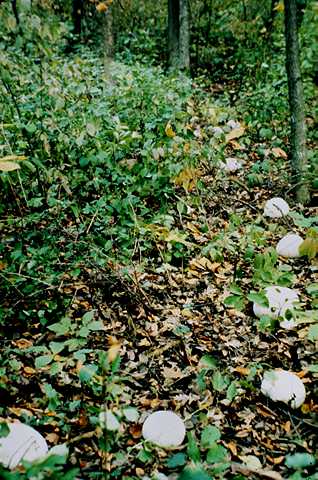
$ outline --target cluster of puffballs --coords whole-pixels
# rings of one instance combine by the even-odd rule
[[[299,408],[305,400],[306,394],[304,384],[295,373],[279,369],[271,371],[265,372],[261,386],[261,390],[263,394],[269,397],[274,401],[281,401],[288,404],[293,408]],[[268,307],[261,306],[254,301],[253,308],[254,313],[258,318],[266,315],[273,319],[283,318],[279,325],[283,328],[288,329],[294,329],[296,325],[294,318],[287,319],[285,317],[288,311],[292,311],[295,304],[299,301],[298,292],[290,288],[273,285],[265,288],[265,295],[268,301]],[[299,235],[292,233],[288,233],[277,243],[276,250],[280,256],[288,258],[295,258],[300,256],[300,247],[304,240]],[[274,197],[266,202],[264,209],[264,216],[271,218],[280,218],[289,214],[289,207],[286,201],[278,197]]]
[[[9,433],[6,437],[0,437],[0,463],[10,469],[14,469],[24,461],[31,462],[42,461],[50,455],[67,455],[67,449],[65,445],[59,445],[49,450],[46,442],[42,435],[29,425],[18,423],[8,423]],[[176,448],[183,443],[186,432],[184,421],[174,412],[161,410],[150,414],[143,423],[142,432],[144,439],[162,448]],[[300,407],[305,400],[306,394],[304,384],[296,374],[284,370],[278,369],[265,372],[261,385],[262,393],[274,401],[284,402],[294,408]],[[298,301],[298,293],[290,288],[275,286],[270,286],[265,289],[265,294],[268,300],[269,306],[265,307],[254,302],[253,309],[256,316],[260,317],[264,315],[274,318],[284,317],[287,310],[292,310],[294,303]],[[302,237],[290,232],[277,243],[276,250],[279,255],[286,257],[300,257],[299,248],[303,241]],[[266,201],[263,215],[272,218],[279,218],[288,214],[289,206],[283,199],[276,197]],[[294,328],[293,320],[284,319],[280,324],[283,328]]]

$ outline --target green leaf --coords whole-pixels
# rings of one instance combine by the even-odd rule
[[[148,451],[144,449],[140,450],[136,458],[141,462],[144,463],[148,463],[153,460],[153,455]]]
[[[294,453],[296,454],[288,455],[286,456],[285,463],[288,468],[297,469],[302,469],[316,464],[316,460],[315,456],[312,455],[307,453]]]
[[[237,295],[242,296],[243,295],[243,291],[242,290],[239,286],[235,284],[231,284],[229,289],[231,293],[235,294],[233,295]]]
[[[178,478],[178,480],[212,480],[212,478],[203,468],[198,466],[193,466],[195,467],[186,467],[181,473]]]
[[[95,310],[92,310],[87,312],[83,315],[82,320],[82,321],[85,325],[86,324],[92,321],[95,315]]]
[[[227,450],[221,445],[215,444],[210,447],[207,453],[206,461],[211,464],[220,463],[224,461],[227,457]]]
[[[208,369],[215,369],[217,365],[217,360],[213,357],[209,355],[203,355],[200,360],[199,366]]]
[[[49,343],[49,347],[51,351],[54,355],[60,353],[65,347],[65,346],[64,342],[53,342],[53,341]]]
[[[217,371],[213,374],[212,379],[212,383],[213,389],[219,392],[221,392],[225,390],[229,384],[229,380],[227,376],[222,375],[220,371]]]
[[[228,306],[232,306],[235,309],[240,311],[244,309],[245,305],[245,301],[243,297],[235,295],[230,295],[224,299],[224,305]]]
[[[183,466],[186,462],[186,456],[184,453],[180,452],[176,454],[175,454],[167,460],[166,464],[168,468],[175,468],[181,466]]]
[[[249,300],[252,302],[254,302],[260,305],[260,306],[267,307],[269,306],[269,302],[268,299],[265,294],[260,293],[250,292],[247,296],[248,300]]]
[[[10,431],[8,424],[5,422],[1,422],[0,425],[0,438],[7,437],[9,435]]]
[[[95,365],[91,365],[85,365],[80,369],[79,373],[79,377],[80,381],[85,383],[90,381],[93,376],[94,376],[98,369],[99,368]]]
[[[202,448],[209,448],[217,441],[221,438],[221,434],[219,429],[217,427],[213,426],[208,426],[206,427],[205,427],[201,434],[201,437],[200,444]]]
[[[198,446],[195,438],[192,433],[193,432],[188,432],[187,435],[188,442],[187,447],[187,453],[189,458],[194,462],[200,462],[201,460],[200,450]]]
[[[105,329],[104,323],[100,320],[90,322],[87,326],[88,329],[92,331],[101,331]]]
[[[310,283],[306,288],[307,293],[310,295],[314,296],[318,296],[318,283]]]
[[[70,333],[72,324],[71,320],[69,318],[65,317],[60,321],[48,326],[47,328],[51,331],[55,332],[58,335],[65,335],[68,333]]]
[[[309,327],[308,335],[308,339],[314,342],[318,339],[318,324],[314,324]]]
[[[35,359],[35,367],[37,368],[41,368],[47,366],[52,360],[53,359],[53,355],[51,354],[47,354],[49,355],[44,355],[40,356]]]
[[[232,402],[233,400],[236,396],[238,391],[237,392],[236,382],[234,381],[232,381],[228,387],[227,390],[226,397],[229,402]]]

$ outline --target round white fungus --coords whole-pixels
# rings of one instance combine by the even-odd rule
[[[282,370],[275,370],[271,371],[265,372],[261,385],[261,390],[264,395],[269,397],[274,401],[280,401],[288,404],[293,408],[298,408],[305,401],[306,393],[305,388],[303,383],[297,375],[291,372]]]
[[[278,254],[284,257],[299,257],[300,255],[299,248],[302,243],[303,243],[303,239],[298,235],[293,233],[290,233],[286,235],[277,243],[276,250]]]
[[[294,307],[294,305],[299,299],[297,291],[291,289],[286,287],[274,286],[270,286],[265,289],[265,295],[268,300],[269,306],[267,307],[262,306],[254,302],[253,307],[254,314],[258,317],[261,317],[266,315],[273,319],[277,319],[278,317],[282,317],[286,314],[287,310],[292,311]],[[279,324],[284,328],[293,328],[294,324],[291,326],[284,325],[284,320]],[[286,320],[286,322],[290,322],[290,320]]]
[[[35,461],[45,456],[48,451],[48,447],[46,442],[42,435],[30,426],[20,423],[7,423],[10,431],[7,437],[0,437],[0,463],[6,467],[12,469],[19,465],[24,460],[30,462]]]
[[[150,414],[145,421],[142,428],[142,432],[144,439],[149,441],[161,447],[169,448],[173,448],[181,445],[184,439],[186,431],[184,423],[182,419],[172,411],[157,411],[157,412]]]
[[[242,168],[242,164],[238,159],[234,158],[227,158],[225,161],[225,163],[223,162],[220,163],[221,168],[228,172],[234,172]]]
[[[289,210],[289,207],[286,201],[281,198],[277,197],[274,197],[266,202],[265,204],[264,211],[264,216],[266,216],[272,218],[279,218],[284,216],[288,214]]]

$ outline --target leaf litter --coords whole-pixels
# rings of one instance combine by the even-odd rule
[[[262,216],[264,202],[274,195],[282,195],[289,187],[274,164],[261,186],[249,186],[246,176],[255,159],[256,144],[245,148],[244,139],[249,130],[238,124],[225,135],[226,155],[231,158],[243,151],[244,167],[236,172],[225,172],[203,160],[197,168],[188,167],[174,178],[175,194],[183,208],[171,205],[170,214],[172,226],[150,224],[145,226],[153,240],[153,249],[149,256],[141,256],[131,267],[112,260],[105,266],[82,264],[75,282],[70,273],[65,274],[59,287],[59,293],[70,299],[64,325],[56,318],[57,326],[44,332],[39,322],[30,329],[9,334],[2,349],[11,362],[12,371],[4,372],[1,377],[2,418],[27,419],[36,424],[40,418],[41,431],[50,445],[65,442],[72,446],[70,462],[80,467],[81,478],[90,478],[90,473],[102,470],[118,478],[149,478],[156,471],[167,474],[170,480],[178,477],[175,471],[167,466],[167,452],[159,448],[154,456],[141,446],[141,425],[148,412],[171,409],[180,415],[198,443],[203,429],[210,425],[217,427],[221,433],[219,444],[225,447],[229,460],[226,472],[214,473],[215,478],[233,478],[237,473],[246,478],[282,479],[286,475],[285,456],[301,451],[310,454],[316,453],[318,404],[317,399],[317,334],[307,335],[311,327],[304,321],[298,329],[289,331],[276,328],[261,328],[246,297],[248,293],[265,287],[277,274],[282,282],[290,282],[301,293],[302,309],[316,314],[312,293],[317,280],[316,258],[278,259],[270,264],[273,271],[267,279],[266,267],[257,267],[255,258],[276,245],[282,234],[288,232],[292,219],[276,219],[272,223]],[[301,409],[294,411],[289,406],[273,402],[260,393],[262,372],[269,367],[295,371],[306,385],[307,397]],[[112,422],[121,433],[106,454],[97,446],[102,434],[94,419],[103,405],[108,386],[107,409],[112,411]],[[106,351],[110,363],[120,356],[119,379],[107,381],[97,369],[99,351]],[[305,236],[307,229],[301,226],[301,220],[314,217],[317,212],[294,205],[293,211],[301,214],[292,229]],[[189,127],[197,131],[197,141],[204,146],[207,127],[204,122],[201,126],[196,123]],[[130,406],[139,414],[130,421],[120,421],[122,408]],[[285,150],[268,146],[268,155],[285,159]],[[177,138],[172,126],[169,122],[164,131],[171,140]],[[42,363],[35,368],[35,359],[42,355]],[[225,301],[230,294],[233,298],[229,305]],[[93,312],[89,318],[83,319],[87,312]],[[8,380],[10,376],[10,387],[3,386]],[[63,348],[58,349],[58,342],[63,342]]]

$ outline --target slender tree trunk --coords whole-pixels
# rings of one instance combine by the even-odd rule
[[[179,0],[168,0],[168,41],[169,63],[170,67],[174,68],[178,68],[179,58],[179,35],[180,31],[179,16],[180,12],[179,7]]]
[[[110,77],[110,73],[109,68],[114,55],[114,42],[113,19],[113,6],[108,8],[104,15],[104,21],[103,19],[104,27],[104,65],[105,75],[108,79]]]
[[[72,5],[73,9],[72,13],[73,21],[73,31],[75,35],[80,35],[82,30],[82,26],[83,6],[83,0],[73,0],[73,4]]]
[[[11,0],[12,9],[18,26],[20,23],[19,15],[18,11],[17,4],[16,0]]]
[[[188,70],[190,65],[190,55],[189,51],[190,45],[189,17],[189,5],[188,0],[179,0],[180,9],[179,12],[179,68],[184,70]]]
[[[304,107],[303,90],[300,67],[299,48],[297,22],[297,4],[296,0],[284,0],[285,8],[285,30],[286,52],[286,67],[288,82],[290,113],[290,122],[291,130],[290,134],[291,156],[291,164],[293,173],[293,177],[298,201],[305,204],[309,199],[309,195],[308,188],[304,181],[304,174],[307,165],[306,156],[306,137],[304,111]]]

